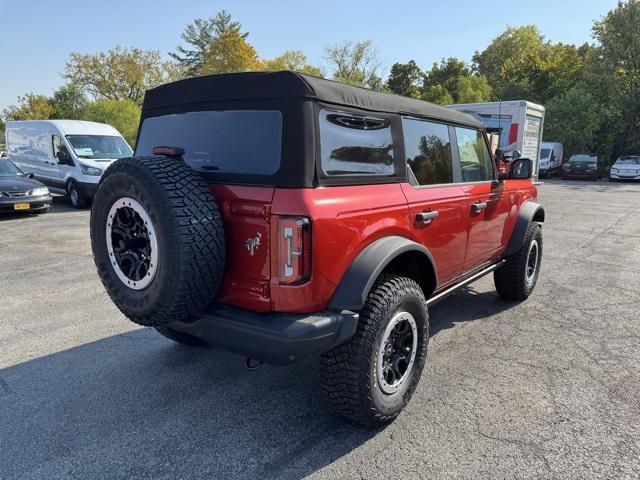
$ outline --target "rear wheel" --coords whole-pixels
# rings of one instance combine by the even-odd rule
[[[528,227],[523,244],[519,250],[513,255],[508,258],[503,266],[494,272],[494,281],[498,294],[505,298],[516,300],[525,300],[531,294],[534,289],[538,279],[542,260],[542,248],[543,244],[542,231],[540,224],[536,222],[532,222]]]
[[[337,413],[366,426],[380,425],[393,420],[408,403],[419,382],[426,358],[428,341],[428,312],[425,298],[419,285],[413,280],[405,277],[383,274],[375,283],[362,310],[356,333],[348,342],[324,354],[321,360],[321,380],[323,400]]]
[[[225,258],[222,220],[217,205],[205,182],[184,162],[163,157],[139,157],[119,160],[109,167],[102,178],[94,203],[91,218],[91,238],[95,263],[104,286],[114,302],[127,317],[138,324],[149,326],[162,326],[174,321],[187,320],[214,300],[222,279]]]

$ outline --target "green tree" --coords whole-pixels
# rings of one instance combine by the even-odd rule
[[[261,65],[255,48],[247,42],[245,36],[238,30],[232,29],[221,33],[215,40],[205,54],[205,58],[199,72],[201,75],[221,73],[229,73],[259,70]]]
[[[487,78],[493,89],[495,98],[504,100],[524,98],[535,101],[540,101],[534,85],[536,79],[539,75],[540,61],[545,45],[544,39],[537,27],[532,26],[516,27],[510,27],[493,41],[482,53],[476,52],[473,58],[475,69]]]
[[[125,100],[131,100],[137,103],[141,103],[146,90],[171,80],[176,73],[175,67],[169,62],[162,61],[159,52],[155,50],[142,50],[135,48],[128,49],[119,46],[106,52],[91,54],[72,53],[65,67],[65,76],[69,83],[98,99]]]
[[[55,110],[55,111],[51,118],[64,119],[80,119],[84,108],[87,102],[87,98],[79,87],[71,84],[66,84],[56,90],[50,100]]]
[[[446,88],[440,84],[436,84],[438,85],[429,86],[425,89],[420,98],[427,101],[443,105],[447,105],[455,103],[453,98]]]
[[[134,146],[140,117],[141,109],[139,105],[133,101],[128,99],[122,100],[102,99],[87,104],[82,114],[82,119],[85,120],[110,124],[118,130],[132,147]]]
[[[260,66],[261,70],[270,71],[278,71],[287,70],[299,72],[320,77],[322,77],[322,73],[321,69],[308,63],[306,55],[301,51],[286,51],[279,56],[269,60],[263,60]]]
[[[489,101],[491,97],[491,87],[484,76],[462,76],[457,79],[455,90],[455,94],[454,99],[455,103],[480,103]]]
[[[465,62],[457,58],[451,57],[433,65],[431,69],[425,73],[423,87],[423,98],[441,104],[485,102],[489,100],[491,95],[491,88],[486,78],[473,72]]]
[[[247,33],[241,32],[241,26],[239,22],[232,20],[231,14],[225,10],[217,12],[215,16],[206,19],[200,18],[196,19],[186,27],[181,36],[182,39],[186,46],[178,46],[175,52],[168,53],[184,71],[186,76],[195,76],[200,73],[207,57],[208,53],[217,39],[225,32],[232,31],[239,33],[242,38],[247,38]]]
[[[597,101],[584,84],[573,87],[566,92],[553,99],[547,106],[545,122],[545,138],[562,143],[564,147],[566,156],[576,153],[587,153],[594,152],[597,148],[598,133],[600,124],[600,114]]]
[[[391,68],[390,74],[387,80],[386,85],[391,92],[409,97],[419,98],[421,94],[421,85],[424,75],[422,71],[415,62],[414,60],[410,60],[407,64],[395,63]]]
[[[600,71],[607,72],[608,93],[607,104],[614,108],[618,112],[620,121],[615,127],[618,133],[615,148],[618,153],[640,153],[640,1],[636,0],[618,1],[617,7],[611,11],[600,21],[595,23],[593,29],[594,36],[599,43],[599,50],[598,61],[600,65]]]
[[[380,89],[382,86],[381,63],[378,57],[378,52],[370,40],[366,40],[357,43],[351,42],[345,42],[326,48],[325,53],[325,58],[328,63],[334,79],[349,84],[375,89]]]
[[[6,108],[3,113],[4,120],[36,120],[49,119],[55,113],[55,109],[50,100],[47,96],[29,93],[19,97],[17,105],[13,105]]]

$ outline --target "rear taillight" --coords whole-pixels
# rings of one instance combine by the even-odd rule
[[[304,217],[279,217],[278,222],[278,253],[279,281],[283,284],[293,284],[305,282],[310,278],[310,223],[308,219]]]

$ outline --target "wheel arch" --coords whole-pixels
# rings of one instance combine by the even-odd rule
[[[537,222],[541,223],[545,221],[545,211],[541,204],[531,201],[526,201],[521,205],[512,234],[505,252],[505,256],[513,255],[515,253],[520,249],[523,244],[529,225],[533,222]]]
[[[329,308],[338,311],[347,310],[358,312],[362,309],[369,293],[374,283],[381,273],[386,272],[404,275],[414,279],[420,284],[427,299],[433,293],[437,284],[437,275],[434,261],[432,255],[424,246],[404,237],[398,236],[387,236],[373,242],[363,249],[347,270],[332,297]]]

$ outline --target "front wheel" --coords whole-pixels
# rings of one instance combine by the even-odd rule
[[[538,279],[542,260],[542,249],[543,245],[542,230],[540,224],[532,221],[527,230],[523,244],[518,251],[507,259],[505,264],[494,272],[494,281],[497,292],[502,297],[514,300],[523,300],[527,299],[534,289]]]
[[[87,198],[79,189],[75,181],[71,180],[67,187],[67,192],[72,206],[77,209],[82,209],[87,207],[89,202]]]
[[[322,395],[325,402],[335,412],[365,426],[380,425],[394,420],[409,401],[418,384],[426,360],[428,340],[428,312],[425,297],[419,285],[412,279],[383,273],[376,281],[362,310],[355,335],[347,342],[324,354],[321,360],[321,375]]]

